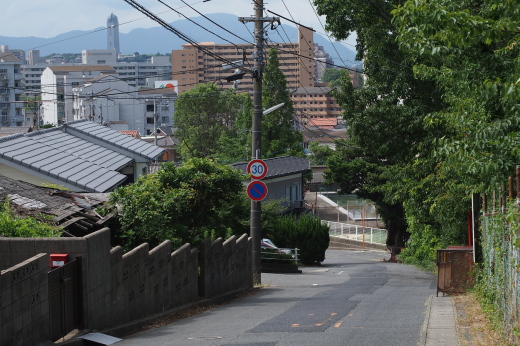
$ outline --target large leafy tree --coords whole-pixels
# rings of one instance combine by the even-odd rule
[[[413,69],[419,78],[434,80],[442,88],[443,102],[448,106],[441,112],[433,113],[428,119],[431,124],[442,124],[450,131],[439,143],[436,154],[446,157],[440,168],[454,171],[472,183],[475,191],[495,187],[513,172],[514,166],[520,162],[520,31],[518,27],[520,20],[520,3],[516,1],[484,0],[480,2],[435,0],[431,1],[408,1],[396,9],[394,23],[399,27],[401,48],[418,60]]]
[[[194,89],[181,95],[176,102],[175,121],[177,127],[176,136],[180,141],[180,151],[183,158],[201,157],[218,158],[225,160],[243,160],[249,156],[249,131],[251,124],[252,103],[248,94],[237,94],[234,89],[221,90],[215,83],[198,84]]]
[[[303,137],[300,132],[294,131],[293,126],[294,120],[293,118],[294,110],[292,102],[283,72],[279,69],[278,52],[274,49],[270,49],[267,59],[267,64],[263,76],[263,80],[262,107],[266,109],[284,102],[284,106],[263,116],[262,121],[262,141],[261,156],[265,158],[288,155],[301,157],[304,155],[302,145]]]
[[[165,163],[159,172],[141,177],[133,184],[118,188],[111,196],[111,202],[120,212],[118,216],[121,226],[116,235],[116,239],[127,250],[147,241],[152,248],[168,238],[176,247],[187,242],[197,245],[208,234],[224,237],[230,233],[240,235],[247,232],[248,206],[242,183],[243,177],[241,172],[228,166],[217,164],[208,159],[192,158],[178,168],[172,163]]]
[[[427,239],[453,241],[455,228],[462,218],[455,218],[460,201],[467,201],[470,193],[496,189],[513,171],[513,166],[519,163],[520,124],[519,109],[520,89],[519,30],[520,8],[519,3],[490,0],[477,2],[436,0],[432,1],[407,1],[393,11],[393,21],[398,31],[402,51],[411,56],[415,63],[414,72],[418,79],[435,81],[442,95],[443,110],[433,111],[425,118],[428,128],[443,127],[445,132],[435,142],[433,157],[438,164],[433,172],[413,185],[409,183],[407,199],[408,209],[407,220],[417,228],[422,225],[420,236],[424,245]],[[412,243],[417,258],[426,257],[427,246],[420,247],[417,241]],[[424,223],[426,212],[432,222]],[[441,224],[443,232],[434,231]],[[449,224],[443,221],[451,219],[456,222]]]
[[[399,49],[396,29],[392,21],[392,12],[402,1],[393,0],[382,2],[374,1],[362,2],[355,0],[314,0],[319,14],[327,16],[326,28],[337,39],[346,39],[353,30],[357,33],[357,60],[363,60],[366,83],[362,89],[354,90],[346,73],[340,78],[339,87],[334,95],[342,107],[349,131],[349,140],[344,142],[328,162],[330,170],[328,178],[340,184],[343,192],[350,193],[355,190],[358,195],[374,201],[389,230],[388,245],[404,246],[411,232],[413,241],[421,241],[421,234],[428,225],[432,230],[432,234],[421,249],[444,245],[440,239],[444,225],[452,225],[452,237],[445,241],[460,241],[459,235],[464,235],[463,222],[468,205],[467,201],[459,200],[449,213],[440,218],[434,213],[435,201],[431,200],[431,195],[440,195],[439,186],[444,181],[450,181],[453,175],[438,176],[433,173],[439,159],[431,155],[437,139],[445,134],[445,128],[440,124],[427,125],[425,120],[430,113],[440,111],[444,108],[440,91],[433,80],[416,78],[412,69],[418,58]],[[443,194],[457,195],[461,188],[456,180],[453,191],[443,190]],[[423,208],[420,219],[411,219],[419,208]],[[423,190],[415,189],[421,183]],[[435,59],[430,58],[432,64],[437,63]]]

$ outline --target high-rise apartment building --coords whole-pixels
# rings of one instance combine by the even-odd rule
[[[172,50],[172,79],[179,80],[179,90],[180,94],[195,87],[196,84],[214,81],[218,83],[222,82],[224,88],[232,87],[233,82],[228,82],[224,79],[232,74],[233,70],[223,71],[222,66],[223,62],[187,43],[181,50]],[[315,47],[312,30],[304,27],[299,27],[298,43],[286,43],[273,45],[278,51],[280,69],[284,73],[289,89],[305,88],[314,87],[316,67],[314,51]],[[254,63],[252,55],[255,49],[252,44],[216,44],[212,42],[203,42],[198,44],[227,60],[232,62],[242,60],[246,57],[245,66],[252,66]],[[239,91],[253,91],[253,81],[250,74],[246,74],[239,84]],[[265,46],[266,57],[270,46]]]
[[[295,117],[300,125],[306,128],[315,126],[326,128],[337,124],[337,118],[341,116],[342,110],[341,108],[335,99],[330,93],[333,88],[320,86],[319,87],[303,88],[299,88],[290,94],[292,99],[295,112]],[[315,119],[323,119],[325,118],[332,118],[336,120],[336,123],[328,123],[320,126],[321,121]]]
[[[25,126],[25,119],[23,111],[22,94],[23,94],[22,75],[20,70],[21,62],[14,54],[7,52],[0,52],[0,127],[7,126]]]
[[[116,17],[113,13],[108,17],[107,22],[107,48],[108,50],[113,49],[117,50],[116,51],[116,55],[120,53],[119,34],[119,25],[117,15]]]

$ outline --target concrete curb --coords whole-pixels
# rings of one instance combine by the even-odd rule
[[[421,330],[420,340],[419,345],[421,345],[422,346],[426,344],[427,333],[428,329],[430,315],[433,295],[430,295],[426,302],[425,316],[423,324]]]
[[[141,331],[144,326],[154,323],[169,315],[193,308],[198,307],[206,307],[212,305],[221,304],[230,301],[239,297],[239,296],[248,292],[258,290],[258,288],[243,288],[209,299],[205,299],[190,303],[141,319],[126,323],[122,325],[107,329],[98,331],[92,330],[83,330],[72,338],[72,339],[57,343],[58,345],[75,346],[84,346],[89,342],[82,339],[78,339],[79,336],[93,332],[97,332],[120,338],[124,338]]]

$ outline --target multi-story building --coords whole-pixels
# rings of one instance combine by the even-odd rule
[[[117,55],[118,54],[120,53],[119,34],[119,25],[117,15],[116,17],[113,13],[108,17],[107,22],[107,48],[108,50],[113,49],[115,49]]]
[[[179,81],[179,92],[182,93],[194,88],[196,84],[214,81],[223,83],[224,88],[232,87],[232,83],[223,80],[232,74],[233,70],[222,70],[223,62],[187,43],[179,50],[172,50],[171,69],[175,79]],[[304,27],[299,27],[299,38],[297,43],[276,44],[272,46],[278,50],[279,65],[286,78],[288,88],[292,89],[313,87],[315,82],[315,64],[313,31]],[[250,60],[244,61],[245,65],[253,64],[252,54],[255,48],[250,44],[216,44],[212,42],[203,42],[198,44],[230,62],[243,60],[244,54]],[[240,91],[253,91],[253,82],[250,75],[244,77],[240,82],[239,87]]]
[[[25,126],[26,121],[23,110],[23,104],[22,100],[23,88],[22,81],[23,77],[20,70],[21,62],[16,56],[8,52],[0,53],[0,126]]]
[[[116,72],[111,66],[105,65],[94,65],[65,66],[60,65],[56,66],[50,66],[45,69],[41,78],[41,98],[43,103],[41,117],[44,124],[50,124],[59,125],[74,120],[73,103],[72,101],[73,89],[85,82],[103,74],[115,74]]]
[[[149,61],[143,62],[118,62],[112,65],[116,71],[117,75],[122,79],[128,82],[131,86],[148,88],[153,87],[155,81],[166,80],[171,79],[171,64],[168,56],[152,56]]]
[[[87,119],[110,127],[119,131],[138,131],[142,137],[153,133],[155,129],[161,126],[173,126],[174,103],[177,95],[171,88],[139,90],[118,78],[113,74],[103,74],[84,82],[72,89],[73,94],[72,101],[74,120]]]
[[[324,73],[325,69],[334,67],[334,62],[333,60],[328,53],[326,53],[323,47],[317,44],[315,44],[314,50],[314,54],[316,58],[315,70],[315,74],[316,80],[321,81],[321,79]]]
[[[308,88],[299,88],[291,94],[291,99],[293,102],[295,112],[295,116],[299,124],[307,128],[310,126],[317,126],[313,119],[332,118],[337,118],[341,115],[342,109],[330,92],[333,89],[329,87],[310,87]]]
[[[117,64],[117,53],[115,48],[110,49],[102,50],[82,50],[82,64],[89,65],[109,65],[113,66],[113,65]]]
[[[115,50],[82,50],[82,61],[84,65],[109,65],[113,67],[118,77],[124,80],[131,86],[153,88],[155,81],[160,80],[170,79],[171,73],[171,66],[168,56],[153,56],[149,61],[143,62],[116,62]],[[41,78],[44,70],[48,67],[52,66],[63,67],[67,66],[71,67],[73,66],[80,67],[83,65],[73,64],[66,64],[52,65],[44,63],[39,63],[32,65],[22,65],[21,70],[24,77],[25,94],[28,96],[36,96],[40,94],[42,85]]]

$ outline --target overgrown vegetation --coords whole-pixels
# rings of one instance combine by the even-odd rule
[[[520,313],[520,305],[514,302],[520,301],[520,293],[517,288],[520,281],[520,259],[519,255],[520,237],[518,230],[520,226],[520,211],[516,202],[510,202],[504,214],[500,212],[483,217],[482,222],[484,259],[475,272],[477,281],[474,291],[485,312],[498,330],[502,331],[508,340],[512,340],[516,345],[520,340],[520,321],[518,317]]]
[[[4,203],[0,205],[0,236],[7,237],[59,237],[61,234],[60,229],[32,217],[24,217],[16,216],[11,210],[9,201],[7,198]],[[43,220],[47,218],[42,215]]]
[[[232,234],[239,236],[249,231],[246,221],[248,216],[248,201],[243,189],[241,172],[228,166],[218,164],[208,159],[193,158],[177,168],[173,163],[165,163],[158,173],[140,177],[134,184],[118,188],[111,196],[110,203],[119,210],[120,229],[114,231],[114,240],[127,251],[147,241],[151,248],[158,245],[165,240],[170,240],[175,248],[187,243],[197,246],[206,236],[223,238]]]
[[[466,243],[466,213],[470,208],[469,197],[471,193],[480,193],[496,188],[520,161],[519,141],[520,125],[519,107],[520,91],[519,36],[517,25],[520,15],[519,7],[510,2],[488,0],[477,3],[466,1],[403,1],[393,0],[368,5],[354,0],[315,0],[319,14],[328,16],[326,28],[336,39],[346,39],[351,31],[357,32],[358,59],[363,59],[368,82],[362,89],[354,90],[346,73],[341,76],[334,95],[342,107],[349,131],[349,139],[336,143],[337,150],[327,161],[330,171],[328,180],[339,184],[344,193],[353,192],[376,203],[388,230],[387,245],[407,246],[402,259],[424,264],[433,263],[435,249]]]

